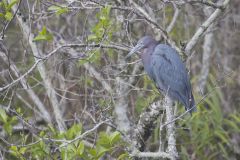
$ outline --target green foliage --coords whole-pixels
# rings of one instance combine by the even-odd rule
[[[116,31],[116,27],[113,20],[110,16],[111,6],[105,6],[107,7],[103,7],[96,15],[96,17],[98,21],[92,28],[91,30],[92,32],[93,33],[88,36],[88,41],[93,42],[100,43],[101,41],[101,44],[106,43],[108,43],[109,40],[112,39],[112,34]],[[83,65],[83,64],[88,62],[97,64],[99,63],[101,58],[101,54],[100,49],[95,49],[88,52],[87,51],[88,57],[89,58],[79,60],[79,65]],[[112,55],[112,52],[110,52],[108,53]],[[105,36],[105,40],[104,38]]]
[[[103,44],[108,44],[111,39],[112,39],[114,32],[116,32],[118,28],[118,24],[116,20],[112,17],[110,15],[111,10],[111,6],[109,5],[104,6],[106,7],[101,8],[99,12],[96,14],[97,22],[95,25],[92,25],[91,32],[92,32],[87,38],[88,41],[91,42]],[[79,60],[79,65],[82,65],[89,62],[92,63],[96,63],[94,64],[100,65],[101,61],[101,58],[103,54],[101,47],[100,47],[87,52],[86,51],[87,57],[87,58]],[[113,49],[108,49],[106,53],[107,53],[109,58],[114,58],[115,54]]]
[[[96,143],[96,147],[89,150],[89,159],[95,160],[100,158],[105,154],[113,154],[116,150],[116,149],[121,147],[122,144],[121,139],[120,133],[116,131],[117,132],[110,133],[110,134],[103,132],[102,131],[99,135],[99,137]],[[126,153],[124,153],[119,156],[118,155],[118,159],[129,159],[129,155]]]
[[[96,63],[100,61],[101,55],[100,57],[101,53],[100,55],[100,49],[96,49],[94,50],[90,50],[92,51],[88,52],[88,57],[84,59],[80,59],[79,61],[79,65],[82,65],[88,62],[92,63]]]
[[[36,42],[37,41],[49,41],[53,39],[52,33],[51,35],[47,30],[46,26],[43,26],[42,30],[39,32],[39,34],[32,40]]]
[[[0,10],[4,11],[1,13],[0,14],[0,18],[4,18],[5,20],[9,21],[13,18],[13,14],[11,12],[11,8],[20,0],[13,0],[9,3],[8,4],[6,0],[4,0],[0,2]]]
[[[121,141],[121,137],[120,133],[116,131],[111,133],[100,132],[95,144],[91,147],[85,143],[81,136],[83,132],[82,124],[74,124],[65,132],[61,133],[50,125],[48,129],[42,130],[34,139],[27,136],[20,142],[26,143],[24,146],[17,146],[13,145],[9,147],[10,152],[11,156],[15,157],[19,159],[25,159],[30,156],[35,159],[57,159],[60,157],[64,160],[70,160],[77,159],[81,158],[85,160],[99,160],[103,155],[108,154],[116,157],[120,160],[129,159],[129,155],[124,151],[122,150],[121,146],[126,144]],[[6,119],[5,113],[1,110],[0,114],[2,119]],[[35,141],[29,145],[27,144],[28,140]]]
[[[230,140],[233,133],[240,133],[240,114],[231,114],[225,117],[224,116],[220,107],[220,100],[222,96],[220,89],[216,89],[216,90],[212,92],[212,87],[211,83],[207,86],[207,90],[213,93],[204,101],[206,102],[198,107],[198,112],[194,113],[192,117],[187,121],[182,124],[183,125],[190,129],[190,135],[192,136],[187,137],[185,131],[180,132],[180,138],[181,147],[182,159],[193,159],[188,156],[190,155],[198,157],[198,159],[209,159],[207,160],[216,159],[229,159],[231,155],[230,153],[234,150]]]
[[[58,15],[60,15],[68,12],[69,11],[67,7],[65,6],[55,5],[53,5],[48,8],[49,11],[53,11]]]
[[[120,133],[118,132],[114,132],[111,134],[106,134],[105,132],[101,132],[99,135],[99,139],[97,145],[102,146],[108,149],[112,147],[110,146],[113,146],[116,142],[120,140]]]
[[[27,153],[36,159],[40,159],[49,158],[51,157],[50,150],[50,148],[51,144],[47,145],[44,141],[41,140],[40,142],[28,147]]]
[[[88,38],[89,41],[93,41],[99,43],[106,34],[109,40],[110,39],[111,39],[114,29],[113,24],[113,22],[110,17],[111,6],[107,6],[103,8],[102,8],[98,14],[96,14],[96,16],[98,20],[98,22],[92,29],[93,34],[89,35]]]
[[[3,127],[4,131],[10,135],[12,134],[12,126],[16,124],[17,120],[16,116],[8,116],[5,111],[4,109],[0,108],[0,123]]]
[[[82,131],[82,124],[73,124],[70,129],[69,129],[66,131],[64,137],[65,135],[65,138],[69,140],[72,139],[78,135],[81,135]]]
[[[8,149],[12,152],[10,153],[15,156],[16,157],[17,157],[22,160],[25,160],[24,156],[23,156],[25,153],[27,149],[26,147],[22,147],[12,146]]]

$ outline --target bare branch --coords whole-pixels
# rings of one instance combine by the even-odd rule
[[[211,15],[199,28],[195,33],[191,39],[187,44],[184,50],[185,50],[186,55],[190,56],[192,48],[194,47],[200,38],[206,31],[210,25],[216,21],[216,20],[221,14],[224,10],[218,8],[218,9],[215,10]],[[223,5],[222,3],[222,8],[224,8],[225,9],[229,3],[230,0],[224,0]]]
[[[153,29],[154,29],[157,36],[154,38],[159,39],[162,35],[166,41],[177,51],[181,54],[182,52],[180,48],[178,48],[174,41],[171,40],[168,35],[166,31],[160,26],[158,24],[154,19],[152,19],[150,15],[141,7],[132,0],[130,0],[130,4],[131,2],[137,10],[138,11],[142,14],[147,22],[149,22],[149,23]],[[138,12],[133,12],[135,13],[140,16],[142,16],[138,14]]]
[[[173,18],[172,19],[166,30],[167,33],[171,32],[172,28],[173,29],[176,22],[179,14],[179,10],[176,4],[175,3],[171,4],[173,5],[175,11],[174,12]]]
[[[168,146],[168,153],[170,154],[171,158],[171,160],[175,160],[178,156],[178,155],[176,147],[175,129],[175,125],[174,123],[170,123],[170,125],[169,123],[167,127],[166,131],[167,129]],[[168,122],[173,120],[174,118],[174,114],[173,105],[172,101],[170,97],[166,96],[165,99],[164,108],[165,106],[166,112],[166,121]]]
[[[12,82],[5,86],[0,88],[0,92],[5,90],[13,85],[14,85],[20,81],[28,75],[37,67],[39,63],[47,59],[51,56],[58,50],[61,48],[62,48],[62,46],[58,48],[57,48],[51,52],[47,55],[40,59],[37,59],[30,69],[28,69],[28,71],[23,74],[16,79],[12,81]]]
[[[216,4],[208,0],[185,0],[187,4],[188,3],[192,4],[196,3],[205,4],[203,5],[209,6],[216,9],[218,8],[224,10],[224,7],[221,5]]]
[[[156,101],[158,102],[155,102],[148,107],[147,107],[145,111],[141,112],[143,113],[141,114],[137,125],[136,128],[133,133],[133,143],[135,147],[141,151],[143,151],[145,147],[145,142],[150,136],[155,126],[155,123],[156,121],[163,109],[162,106],[163,105],[161,101]]]
[[[117,49],[125,51],[130,51],[130,49],[125,48],[125,47],[113,45],[94,44],[65,44],[67,45],[63,45],[56,48],[52,51],[50,52],[46,55],[42,57],[40,56],[31,67],[30,69],[19,77],[7,85],[3,87],[0,87],[0,92],[5,90],[14,85],[27,76],[32,72],[34,71],[34,70],[38,65],[41,61],[41,63],[48,59],[53,55],[59,50],[63,48],[72,47],[94,47],[99,48],[97,47],[104,48],[108,48]],[[89,65],[85,66],[88,67],[88,66]]]
[[[59,105],[58,100],[51,82],[50,78],[47,74],[47,70],[43,64],[38,62],[41,62],[36,57],[41,57],[42,54],[40,50],[38,50],[36,43],[33,42],[34,36],[26,22],[24,22],[21,16],[17,14],[16,17],[20,27],[26,40],[28,40],[28,42],[31,48],[32,52],[35,57],[34,57],[36,63],[34,65],[37,67],[45,86],[45,88],[47,92],[48,97],[51,103],[56,121],[58,125],[58,127],[60,131],[64,131],[66,127],[61,114]],[[12,10],[14,13],[17,12],[17,7],[13,5]],[[12,1],[8,0],[8,3],[12,3],[10,2]],[[30,73],[28,73],[23,76],[25,76]],[[32,70],[34,69],[32,66]],[[16,84],[16,79],[15,82]]]
[[[207,32],[204,38],[203,47],[202,45],[203,50],[202,57],[202,66],[201,71],[198,82],[198,89],[199,93],[202,93],[202,96],[205,92],[205,88],[209,72],[210,64],[210,59],[212,50],[213,40],[213,33],[211,32]],[[209,16],[211,13],[210,7],[205,7],[204,10],[204,14],[207,16]],[[209,30],[211,30],[212,26],[211,24],[208,29]]]
[[[133,152],[135,153],[131,153],[132,158],[133,157],[144,158],[167,158],[171,159],[171,155],[169,153],[163,152]]]
[[[39,98],[32,89],[28,87],[27,82],[25,78],[26,77],[23,77],[20,79],[19,80],[21,84],[28,94],[28,95],[32,100],[32,102],[36,105],[39,110],[41,114],[38,115],[42,117],[42,118],[46,120],[46,122],[51,123],[51,117],[47,110],[46,109],[46,108]],[[10,70],[14,73],[16,77],[20,77],[18,68],[16,66],[11,60],[7,59],[7,58],[4,53],[0,51],[0,57],[5,61],[3,62],[8,63],[9,60],[11,64],[10,65]],[[0,90],[1,92],[1,87]],[[12,82],[11,84],[13,84]]]

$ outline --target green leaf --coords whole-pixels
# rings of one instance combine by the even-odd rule
[[[13,125],[17,123],[18,121],[17,122],[17,117],[16,116],[12,116],[10,119],[9,121],[8,119],[8,123],[9,123]]]
[[[68,130],[65,135],[66,135],[66,138],[69,139],[73,139],[76,135],[80,135],[82,131],[82,124],[73,124],[75,125],[71,125],[73,126],[69,129]]]
[[[74,153],[78,150],[76,150],[77,148],[73,145],[75,144],[71,144],[67,145],[67,150],[72,153]]]
[[[224,120],[225,124],[226,124],[233,129],[238,132],[240,132],[240,127],[235,123],[233,123],[235,122],[227,119]]]
[[[214,132],[217,137],[221,139],[224,143],[228,144],[229,142],[228,143],[228,138],[227,134],[222,131],[216,131]]]
[[[4,122],[5,124],[7,121],[8,117],[5,111],[5,110],[0,108],[0,120]]]
[[[89,153],[94,157],[98,156],[97,155],[97,153],[96,149],[93,148],[89,150]]]
[[[40,137],[42,137],[46,134],[44,130],[42,130],[39,134]]]
[[[13,0],[8,4],[7,9],[8,10],[10,10],[14,4],[15,5],[18,1],[19,0]]]
[[[68,12],[68,8],[64,7],[60,9],[56,12],[58,14],[56,15],[60,15]]]
[[[41,148],[45,148],[46,144],[45,145],[44,141],[40,141],[39,144]]]
[[[46,35],[47,34],[47,30],[46,26],[43,26],[42,31],[39,32],[40,35]]]
[[[21,147],[19,151],[19,153],[24,154],[25,154],[25,153],[27,149],[26,147]]]
[[[4,14],[2,13],[0,13],[0,17],[4,17]]]
[[[69,144],[71,145],[69,145],[65,148],[62,148],[61,151],[61,156],[63,160],[70,160],[75,159],[73,158],[77,155],[75,155],[75,151],[76,151],[73,145]]]
[[[49,131],[55,134],[56,132],[55,128],[51,125],[48,125],[48,129],[51,130]]]
[[[35,41],[49,41],[53,39],[52,33],[51,35],[49,32],[48,32],[46,27],[44,26],[37,36],[32,40]]]
[[[231,114],[230,117],[234,119],[237,123],[240,123],[240,116],[236,114]]]
[[[6,10],[8,5],[6,0],[3,0],[1,4],[2,7]]]
[[[5,123],[3,126],[4,130],[10,135],[12,134],[12,125],[9,123]]]
[[[125,153],[123,154],[121,154],[118,158],[117,160],[123,160],[130,159],[129,154]]]
[[[13,17],[12,13],[10,12],[6,12],[4,17],[5,17],[6,20],[10,21]]]
[[[59,15],[63,14],[64,13],[68,12],[68,8],[66,7],[59,6],[53,5],[52,7],[51,5],[48,9],[49,11],[53,11],[57,13]]]
[[[86,79],[86,83],[87,85],[92,87],[94,84],[93,78],[92,80],[91,77],[86,77],[85,81]]]
[[[59,6],[53,5],[49,7],[48,10],[51,11],[56,11],[62,8]]]
[[[22,114],[22,110],[19,106],[16,110],[17,113]]]
[[[228,157],[228,154],[225,147],[224,147],[222,143],[218,143],[218,145],[220,148],[222,152],[221,153],[226,157]]]
[[[80,59],[78,64],[81,65],[85,64],[86,63],[90,61],[86,59]]]
[[[34,39],[34,41],[42,41],[47,40],[47,37],[44,35],[37,35]]]
[[[107,17],[103,15],[98,18],[103,21],[107,20]]]
[[[108,151],[110,150],[104,147],[100,146],[97,151],[98,151],[97,154],[97,158],[96,156],[97,159],[101,157]]]
[[[110,142],[112,145],[118,141],[120,140],[120,133],[117,131],[113,132],[110,136]]]
[[[77,148],[77,153],[79,156],[83,156],[82,155],[84,152],[84,142],[82,140]]]
[[[98,37],[94,34],[92,34],[88,36],[88,39],[89,41],[98,39]]]
[[[18,150],[17,146],[12,146],[11,145],[10,150],[14,152],[18,152]]]
[[[110,148],[111,147],[109,135],[107,133],[103,132],[102,131],[99,135],[99,140],[97,141],[98,145],[102,146],[106,148]]]

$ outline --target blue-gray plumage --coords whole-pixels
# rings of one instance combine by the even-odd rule
[[[145,70],[151,79],[155,82],[156,86],[159,90],[159,91],[165,95],[167,94],[171,99],[179,101],[184,105],[186,110],[190,110],[190,114],[191,113],[196,110],[195,103],[188,74],[185,66],[176,50],[165,44],[160,44],[150,36],[145,36],[139,40],[137,44],[131,51],[127,56],[128,57],[140,50],[143,49],[143,50],[140,54]]]

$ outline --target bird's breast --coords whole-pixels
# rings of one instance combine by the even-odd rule
[[[151,71],[152,73],[151,66],[151,56],[152,56],[149,50],[150,49],[144,49],[142,53],[140,55],[141,58],[143,63],[144,69],[151,78],[152,78],[151,75],[152,75]]]

